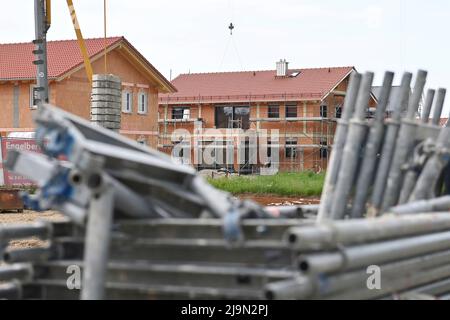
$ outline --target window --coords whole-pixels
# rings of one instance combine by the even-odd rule
[[[172,119],[190,119],[190,108],[188,107],[176,107],[172,108]]]
[[[327,106],[325,105],[321,105],[320,108],[320,116],[324,118],[327,118]]]
[[[269,159],[272,155],[272,145],[271,147],[272,143],[271,140],[268,139],[267,142],[267,156]]]
[[[279,105],[269,105],[268,108],[268,118],[279,118]]]
[[[122,94],[122,112],[127,113],[132,113],[132,105],[133,95],[131,91],[129,90],[124,90]]]
[[[146,92],[140,92],[139,94],[138,109],[138,113],[141,114],[146,114],[148,110],[148,96]]]
[[[335,108],[336,119],[337,118],[341,118],[342,116],[342,105],[337,105]]]
[[[327,159],[328,157],[328,149],[327,142],[324,140],[320,142],[321,146],[320,151],[320,158],[323,159]]]
[[[297,105],[295,104],[289,104],[285,106],[286,118],[296,118],[297,116]]]
[[[31,109],[35,109],[37,108],[38,98],[38,94],[39,92],[38,87],[36,84],[32,84],[31,86],[30,84],[30,95],[29,93],[30,101],[30,107]],[[48,87],[48,97],[50,101],[50,87]]]
[[[286,140],[285,147],[285,157],[288,158],[296,158],[297,156],[297,141],[294,139],[290,140]]]
[[[248,129],[249,127],[250,108],[242,106],[221,106],[219,107],[215,107],[215,120],[216,128],[237,128]]]
[[[30,86],[30,108],[34,109],[37,108],[38,91],[36,90],[37,86],[38,85],[33,84],[31,85]]]

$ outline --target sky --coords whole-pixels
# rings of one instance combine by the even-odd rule
[[[375,71],[375,84],[380,84],[385,71],[395,71],[396,75],[394,82],[398,84],[404,71],[416,73],[419,68],[429,71],[427,88],[450,87],[450,43],[448,39],[450,28],[450,0],[277,0],[107,0],[107,35],[112,36],[124,36],[161,72],[169,79],[183,73],[275,69],[275,61],[286,58],[291,68],[354,66],[359,72]],[[0,23],[0,43],[32,41],[34,37],[34,13],[33,0],[23,0],[9,1],[1,0]],[[84,38],[103,37],[103,0],[73,0]],[[52,25],[48,33],[48,40],[76,39],[65,0],[52,0]],[[450,111],[450,92],[445,107],[446,112]],[[231,36],[228,27],[231,21],[235,27]]]

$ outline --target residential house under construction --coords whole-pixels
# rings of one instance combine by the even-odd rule
[[[123,37],[113,37],[109,38],[86,39],[86,45],[94,73],[105,73],[104,58],[105,51],[107,56],[107,72],[117,75],[122,80],[122,93],[123,101],[120,133],[139,142],[156,147],[158,131],[157,117],[158,101],[158,94],[176,92],[175,88],[137,49]],[[35,47],[33,43],[22,43],[0,44],[0,102],[2,109],[0,116],[0,135],[9,137],[11,133],[23,132],[32,134],[34,127],[32,115],[36,108],[35,99],[36,87],[35,83],[36,73],[36,67],[33,63],[33,51]],[[78,44],[76,40],[64,40],[62,41],[49,41],[47,45],[48,54],[49,102],[86,119],[90,119],[90,108],[91,86],[85,72],[85,68]]]
[[[238,172],[249,172],[258,173],[271,172],[273,153],[278,150],[279,166],[280,171],[298,171],[309,170],[320,171],[326,168],[336,126],[336,119],[340,117],[350,76],[355,69],[351,67],[305,69],[290,69],[285,59],[276,63],[276,70],[258,71],[181,74],[171,82],[177,89],[176,93],[159,95],[159,149],[167,153],[172,153],[177,145],[185,139],[184,131],[198,140],[188,144],[193,153],[191,163],[199,169],[211,168],[216,169],[226,168]],[[235,147],[231,156],[225,152],[213,152],[214,161],[205,161],[201,153],[207,148],[214,148],[218,151],[226,149],[229,142]],[[257,153],[258,161],[252,161],[252,150],[249,134],[257,136],[258,142]],[[260,161],[261,155],[266,151],[269,161]],[[238,155],[237,145],[244,145],[244,152]],[[369,107],[375,106],[376,100],[372,97]],[[274,138],[275,131],[279,133],[278,138]],[[261,138],[267,134],[268,138]]]

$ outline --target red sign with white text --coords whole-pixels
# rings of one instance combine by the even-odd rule
[[[14,149],[33,152],[42,153],[41,149],[36,143],[35,139],[15,138],[1,138],[1,153],[3,162],[7,159],[8,151]],[[36,184],[31,180],[19,175],[13,173],[3,167],[4,185],[9,186],[28,186]]]

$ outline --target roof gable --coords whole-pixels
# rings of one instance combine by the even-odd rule
[[[34,49],[34,43],[13,43],[11,44],[0,44],[0,80],[6,81],[17,80],[34,80],[36,76],[36,66],[32,63],[35,58],[32,52]],[[77,40],[47,41],[48,75],[48,79],[60,79],[78,68],[84,68],[83,60]],[[106,42],[106,46],[109,50],[117,46],[122,45],[129,53],[126,57],[134,62],[139,61],[138,67],[145,69],[144,73],[150,77],[161,87],[163,92],[172,92],[176,91],[172,84],[153,67],[124,37],[110,37],[105,39],[101,38],[85,39],[86,48],[91,59],[102,55]]]
[[[32,63],[35,58],[32,52],[35,47],[33,43],[15,43],[11,44],[0,44],[0,80],[11,80],[34,79],[36,75],[36,66]],[[83,63],[83,59],[77,41],[75,40],[63,40],[59,41],[47,41],[48,76],[50,80],[60,77],[65,73]],[[94,56],[99,53],[104,49],[104,39],[86,39],[85,41],[87,50],[90,57]],[[120,41],[123,37],[114,37],[105,39],[108,47]]]

